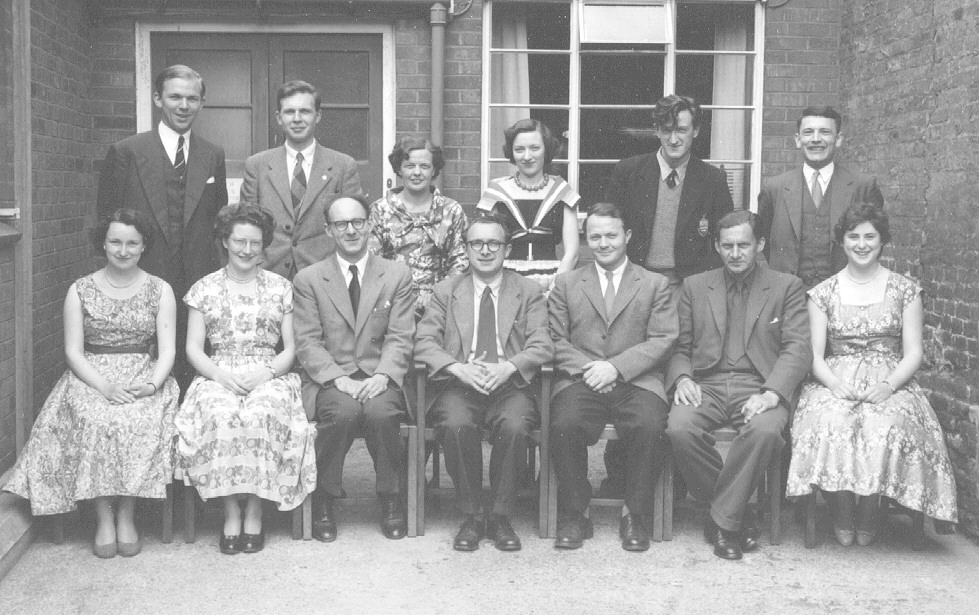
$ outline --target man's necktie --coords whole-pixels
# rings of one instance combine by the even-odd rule
[[[348,289],[351,303],[355,318],[358,312],[361,288],[358,276],[358,269],[356,265],[350,265],[349,270],[352,276]]]
[[[613,278],[613,271],[604,271],[607,278],[607,286],[604,294],[605,308],[605,313],[607,320],[611,319],[612,310],[615,298],[615,288]]]
[[[475,355],[478,359],[483,354],[482,360],[492,363],[498,362],[496,320],[495,308],[491,290],[487,285],[482,294],[479,310],[479,320]]]
[[[823,192],[820,181],[820,175],[818,170],[814,172],[811,187],[811,194],[814,205],[818,208],[823,197]]]
[[[174,160],[174,169],[181,182],[184,181],[186,169],[186,164],[184,150],[185,139],[183,135],[178,135],[177,147]]]
[[[666,183],[671,190],[677,187],[678,181],[678,175],[677,170],[673,169],[666,179]]]
[[[728,317],[727,325],[728,333],[727,353],[728,359],[732,364],[738,361],[745,354],[744,339],[744,330],[747,325],[746,318],[744,292],[743,284],[737,282],[735,286],[735,290],[733,294],[732,309]]]
[[[302,153],[297,153],[295,167],[291,185],[291,190],[292,204],[294,212],[299,210],[306,191],[307,181],[303,166],[304,158]]]

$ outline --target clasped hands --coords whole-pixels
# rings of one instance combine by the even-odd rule
[[[840,381],[830,388],[834,396],[838,398],[855,402],[854,408],[863,402],[874,404],[881,403],[885,401],[894,393],[888,384],[882,381],[868,387],[859,391],[848,383]]]
[[[464,363],[457,362],[447,366],[446,370],[466,385],[480,393],[486,395],[491,393],[508,380],[517,370],[515,365],[509,361],[505,361],[498,363],[489,363],[484,361],[485,352],[470,362]]]
[[[154,388],[148,383],[130,384],[126,385],[112,382],[107,382],[99,391],[109,403],[114,405],[134,402],[136,399],[153,395],[155,392]]]
[[[780,402],[779,396],[771,390],[762,392],[751,395],[742,406],[741,413],[746,423],[756,416],[769,410],[776,408]],[[683,405],[700,406],[703,400],[702,388],[689,377],[682,377],[677,383],[674,394],[674,404]]]
[[[262,384],[269,381],[273,378],[271,370],[263,366],[242,374],[235,374],[222,368],[215,377],[214,381],[237,395],[245,396],[253,390]]]
[[[387,388],[389,379],[388,376],[382,373],[377,373],[361,381],[355,380],[347,376],[343,376],[336,378],[333,382],[337,389],[353,398],[359,402],[363,403],[383,393]]]

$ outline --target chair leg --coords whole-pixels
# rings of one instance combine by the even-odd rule
[[[656,542],[661,542],[663,539],[663,527],[665,503],[664,491],[665,475],[665,468],[660,474],[656,481],[654,488],[653,516],[651,532],[651,539]]]
[[[546,503],[547,509],[547,527],[546,538],[556,538],[557,522],[557,500],[558,482],[551,458],[544,460],[542,455],[542,465],[546,463],[548,467],[547,482],[547,499]]]
[[[912,523],[913,527],[912,542],[912,549],[915,551],[919,551],[924,549],[926,545],[926,539],[924,527],[924,514],[919,511],[912,511]]]
[[[302,540],[303,510],[303,505],[301,505],[292,510],[292,521],[291,536],[293,540]],[[307,499],[310,497],[308,494]]]
[[[184,537],[185,543],[194,543],[196,540],[196,530],[195,526],[196,514],[196,501],[197,495],[196,490],[192,486],[184,485]]]
[[[549,504],[548,499],[549,493],[548,480],[550,469],[549,462],[541,444],[540,465],[540,471],[538,477],[538,536],[541,538],[547,538],[549,533]]]
[[[770,502],[769,506],[771,519],[770,522],[770,544],[779,546],[781,537],[781,486],[782,466],[781,457],[779,454],[774,460],[769,469],[768,476],[767,495]]]
[[[312,504],[313,496],[309,495],[304,500],[302,506],[302,538],[304,541],[308,541],[312,540],[312,529],[313,515]]]
[[[429,483],[429,487],[436,489],[440,487],[440,453],[438,441],[431,441],[432,473],[432,478]]]
[[[816,506],[817,500],[817,489],[814,487],[812,492],[804,497],[805,513],[805,536],[804,538],[805,548],[812,549],[816,547],[816,530],[817,510]]]
[[[674,486],[674,461],[671,453],[668,453],[662,474],[663,490],[663,509],[662,513],[663,541],[672,541],[673,537]]]
[[[407,536],[417,538],[419,521],[418,514],[418,496],[419,468],[417,452],[419,442],[417,429],[413,428],[408,431],[408,460],[406,492],[407,496]],[[424,466],[420,469],[424,472]]]
[[[63,544],[65,540],[65,514],[50,515],[50,521],[51,539],[56,544]]]
[[[170,544],[173,540],[174,493],[174,485],[172,482],[166,485],[166,496],[163,503],[161,526],[161,542],[165,544]]]

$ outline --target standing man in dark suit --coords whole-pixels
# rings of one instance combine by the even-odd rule
[[[153,102],[160,111],[161,120],[156,129],[129,137],[110,146],[100,173],[97,200],[97,215],[101,220],[120,208],[131,208],[142,212],[154,221],[152,248],[143,254],[139,265],[145,270],[166,280],[172,287],[179,304],[177,326],[177,356],[172,373],[184,391],[195,373],[185,358],[184,340],[186,333],[187,309],[179,300],[194,282],[220,267],[220,253],[212,233],[217,212],[228,203],[224,150],[192,133],[191,127],[204,102],[205,86],[200,74],[187,66],[175,65],[163,69],[154,80]]]
[[[765,180],[758,200],[758,211],[762,219],[763,233],[769,237],[764,252],[772,269],[799,276],[808,289],[841,270],[846,263],[846,258],[840,245],[834,241],[833,229],[843,213],[854,203],[871,202],[883,207],[883,198],[874,178],[835,161],[836,152],[842,143],[842,116],[831,107],[811,107],[804,110],[797,123],[796,146],[802,154],[802,167]]]
[[[440,282],[418,327],[415,349],[415,358],[427,365],[439,391],[430,411],[466,519],[454,539],[454,550],[475,551],[484,535],[494,542],[497,550],[518,551],[522,546],[510,523],[521,461],[526,460],[529,431],[539,426],[539,414],[530,386],[542,365],[553,357],[553,347],[547,331],[547,307],[539,284],[502,268],[512,244],[504,220],[492,214],[474,218],[465,233],[467,254],[471,266],[469,274]],[[490,488],[486,521],[482,521],[482,428],[491,433]]]
[[[405,414],[405,400],[401,387],[411,359],[415,323],[411,273],[407,266],[370,255],[367,248],[371,229],[367,223],[369,204],[362,195],[338,197],[326,210],[326,229],[337,245],[335,254],[300,271],[294,280],[298,361],[303,369],[303,401],[308,417],[317,423],[316,453],[318,483],[314,498],[313,537],[326,543],[338,537],[332,501],[341,496],[343,462],[355,437],[362,432],[376,469],[376,488],[382,506],[381,529],[385,537],[398,540],[406,535],[406,523],[400,498],[405,467],[405,452],[399,426]]]
[[[756,264],[757,255],[764,247],[765,239],[758,236],[758,216],[748,211],[736,211],[720,219],[716,245],[725,267],[687,278],[683,284],[678,305],[680,333],[675,354],[670,361],[666,380],[674,391],[667,430],[678,466],[694,499],[711,504],[704,532],[714,547],[714,555],[726,559],[740,559],[744,553],[758,548],[758,531],[752,516],[746,513],[748,499],[765,472],[772,455],[779,455],[784,444],[783,436],[797,386],[808,373],[812,360],[805,296],[800,279]],[[715,448],[711,430],[729,424],[739,431],[724,462]]]
[[[309,83],[302,81],[291,81],[280,86],[276,94],[277,106],[276,118],[285,135],[285,144],[256,154],[247,159],[240,195],[241,202],[260,205],[272,214],[276,221],[272,244],[265,251],[265,268],[292,279],[299,270],[325,259],[335,248],[331,234],[323,231],[322,214],[341,195],[362,194],[356,161],[349,156],[320,145],[315,138],[315,129],[321,117],[319,92]]]
[[[558,481],[559,526],[555,546],[562,549],[578,549],[592,534],[592,523],[583,515],[591,497],[591,486],[587,477],[587,446],[595,443],[607,422],[614,423],[625,458],[625,500],[629,511],[620,521],[620,537],[625,551],[646,551],[650,545],[646,519],[652,517],[653,484],[663,465],[668,406],[662,373],[678,335],[677,317],[666,278],[630,263],[626,251],[632,235],[616,205],[596,204],[589,212],[584,227],[586,239],[595,256],[595,264],[559,275],[549,297],[550,332],[555,344],[555,367],[558,375],[552,407],[551,450]]]
[[[701,108],[695,100],[687,96],[669,95],[660,99],[653,109],[652,120],[661,147],[656,152],[625,159],[615,165],[605,198],[619,206],[635,236],[629,244],[628,253],[631,262],[667,276],[674,298],[684,277],[719,267],[721,263],[713,245],[718,220],[734,208],[724,172],[692,155],[692,148],[700,128]],[[605,459],[609,476],[602,486],[602,490],[612,496],[622,492],[624,473],[618,442],[613,441],[607,445]]]

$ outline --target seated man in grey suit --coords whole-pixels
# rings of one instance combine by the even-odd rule
[[[454,550],[475,551],[484,536],[494,541],[497,550],[516,551],[522,546],[510,523],[521,460],[526,460],[528,432],[539,425],[539,414],[529,385],[543,364],[552,359],[553,349],[547,330],[547,309],[540,285],[502,267],[511,250],[510,237],[504,221],[493,214],[473,218],[465,234],[470,273],[437,283],[430,303],[418,327],[414,357],[427,365],[439,392],[430,410],[438,436],[445,450],[446,462],[466,518],[454,540]],[[490,487],[486,521],[480,520],[482,483],[481,428],[491,434]]]
[[[587,475],[587,446],[595,444],[607,422],[614,424],[625,454],[625,501],[629,511],[620,521],[621,546],[628,551],[646,551],[650,544],[645,518],[652,516],[653,486],[664,459],[668,407],[662,374],[679,331],[667,277],[644,269],[628,260],[627,245],[632,236],[619,209],[613,204],[595,204],[585,220],[585,237],[595,256],[595,263],[558,276],[549,297],[549,328],[555,344],[555,367],[558,375],[552,407],[551,432],[551,453],[558,480],[559,522],[555,548],[578,549],[593,532],[591,521],[584,514],[592,494]]]
[[[725,267],[689,277],[683,283],[678,307],[680,330],[676,351],[669,363],[667,381],[675,391],[667,429],[677,464],[694,499],[711,504],[704,533],[714,547],[714,555],[726,559],[740,559],[743,552],[758,549],[758,532],[753,517],[745,511],[752,492],[764,474],[772,455],[780,454],[796,388],[808,372],[813,361],[802,280],[755,263],[766,239],[757,236],[758,216],[743,209],[721,217],[716,245]],[[724,462],[715,448],[711,430],[729,424],[739,431]]]
[[[318,479],[314,500],[313,537],[326,542],[335,540],[338,533],[331,502],[342,494],[342,472],[344,459],[355,437],[362,432],[376,469],[376,489],[382,504],[381,529],[386,538],[399,539],[407,532],[400,498],[406,455],[399,428],[405,412],[405,400],[401,388],[411,358],[414,329],[412,275],[405,265],[370,255],[367,248],[370,229],[367,221],[369,204],[362,195],[339,197],[326,209],[326,230],[337,244],[336,253],[298,273],[294,282],[297,356],[303,371],[303,401],[308,417],[316,420],[318,433],[315,445]]]

